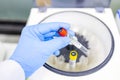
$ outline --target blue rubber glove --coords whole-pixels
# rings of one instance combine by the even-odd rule
[[[23,69],[25,73],[26,78],[28,77],[40,67],[43,66],[43,65],[49,57],[51,55],[56,54],[54,53],[59,54],[59,49],[63,48],[64,47],[69,44],[70,40],[68,37],[61,37],[59,36],[57,30],[58,32],[58,29],[62,27],[66,29],[70,33],[71,33],[73,32],[69,30],[69,26],[70,26],[69,24],[60,22],[61,23],[57,22],[52,22],[54,23],[42,23],[37,25],[29,26],[25,27],[22,31],[22,32],[18,45],[13,54],[10,58],[12,60],[14,60],[20,64]]]

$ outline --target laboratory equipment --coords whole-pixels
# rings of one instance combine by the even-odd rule
[[[52,70],[52,71],[63,75],[72,76],[81,76],[91,74],[97,71],[106,65],[111,58],[112,54],[113,54],[114,46],[114,39],[112,34],[107,25],[103,24],[105,23],[103,22],[94,16],[89,15],[91,14],[84,13],[80,11],[62,11],[50,15],[41,21],[41,23],[52,22],[56,22],[54,21],[61,22],[61,21],[64,22],[71,24],[71,30],[75,32],[75,35],[77,38],[72,39],[70,44],[64,48],[60,50],[60,54],[58,57],[54,56],[51,56],[47,63],[44,66],[50,70]],[[69,63],[70,57],[69,59],[69,55],[72,50],[73,50],[77,51],[78,55],[76,62],[76,65],[72,70]],[[80,43],[84,46],[86,47],[89,52],[89,54],[84,53],[84,52],[83,48],[81,51],[79,44]],[[56,69],[54,69],[48,68],[51,66]],[[69,16],[73,16],[72,18]],[[107,41],[106,39],[107,36]],[[103,34],[104,32],[104,36]]]
[[[115,23],[115,22],[112,11],[109,6],[110,2],[110,0],[51,0],[51,4],[49,6],[45,6],[39,7],[41,6],[35,6],[38,8],[32,8],[30,14],[27,24],[28,25],[32,25],[41,23],[52,22],[66,22],[70,24],[71,26],[71,30],[73,30],[76,34],[78,41],[82,43],[89,51],[89,53],[87,57],[81,51],[71,44],[60,50],[60,55],[56,57],[55,55],[51,56],[45,64],[44,67],[42,67],[28,79],[33,80],[49,80],[47,79],[56,80],[74,80],[101,80],[101,79],[108,80],[118,80],[119,78],[120,70],[119,68],[120,66],[118,61],[120,56],[119,53],[120,42],[119,41],[120,39],[117,27]],[[77,55],[77,59],[70,62],[70,55],[71,51],[74,51],[79,54]],[[74,64],[74,67],[70,67],[70,63]]]
[[[71,52],[70,50],[69,59],[69,63],[70,67],[75,68],[76,64],[76,61],[78,56],[78,52],[74,50],[72,50]]]
[[[117,27],[115,23],[115,22],[112,11],[109,6],[110,2],[110,0],[50,0],[52,1],[48,3],[51,5],[38,5],[32,8],[28,19],[27,25],[31,25],[49,22],[66,22],[70,24],[71,24],[71,30],[73,30],[76,34],[78,41],[82,43],[89,51],[88,57],[81,52],[81,51],[71,44],[60,50],[61,54],[58,56],[51,56],[45,64],[45,65],[38,70],[31,76],[30,75],[29,80],[80,80],[119,80],[120,68],[119,62],[120,58],[119,51],[120,43],[120,39]],[[71,52],[73,51],[78,54],[76,59],[73,60],[70,56]]]

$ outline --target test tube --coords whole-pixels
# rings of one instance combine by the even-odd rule
[[[69,63],[70,67],[74,68],[76,65],[76,61],[78,56],[78,52],[74,50],[72,50],[71,52],[70,50],[69,59]]]

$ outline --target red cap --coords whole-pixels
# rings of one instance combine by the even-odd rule
[[[59,35],[63,37],[67,36],[67,30],[63,28],[60,28],[58,31]]]

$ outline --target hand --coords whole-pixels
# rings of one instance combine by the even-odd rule
[[[71,40],[67,37],[61,37],[59,36],[57,31],[62,27],[66,29],[69,33],[71,33],[73,32],[69,30],[69,27],[70,25],[66,23],[53,22],[55,23],[43,23],[36,25],[32,26],[28,26],[23,29],[22,32],[18,45],[15,51],[11,57],[11,58],[9,59],[14,60],[20,64],[23,69],[25,73],[25,76],[28,77],[40,67],[44,64],[49,57],[49,56],[57,53],[57,54],[59,53],[59,49],[60,49],[68,45],[70,41]]]

